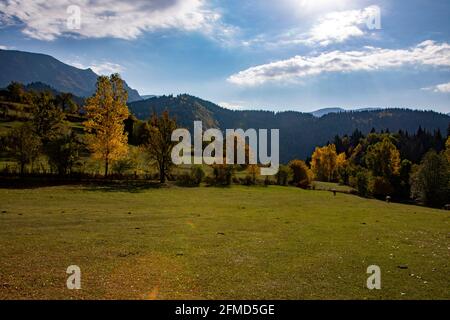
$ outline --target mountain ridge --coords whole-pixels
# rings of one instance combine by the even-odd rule
[[[95,92],[98,75],[91,69],[80,69],[65,63],[47,54],[13,50],[6,50],[0,49],[0,87],[5,87],[14,80],[25,85],[35,82],[42,82],[52,87],[61,92],[69,92],[80,97],[89,97]],[[137,101],[142,99],[137,90],[131,88],[125,83],[125,87],[129,96],[129,102]]]
[[[403,131],[416,132],[419,127],[430,131],[437,130],[445,133],[450,123],[450,116],[432,111],[425,111],[393,108],[357,111],[349,111],[338,113],[330,113],[320,117],[316,117],[311,114],[294,111],[285,111],[279,112],[259,110],[229,110],[209,101],[185,94],[177,96],[161,96],[135,102],[129,104],[130,111],[138,118],[142,120],[148,119],[154,111],[159,114],[167,110],[171,116],[175,117],[179,126],[191,129],[194,121],[199,120],[203,122],[204,128],[234,129],[241,128],[245,130],[250,128],[259,129],[280,129],[280,153],[283,162],[296,158],[306,159],[312,152],[316,146],[325,144],[333,139],[335,135],[350,135],[356,129],[367,135],[373,128],[377,131],[386,130],[393,132]]]

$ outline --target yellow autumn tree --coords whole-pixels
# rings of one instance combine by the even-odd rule
[[[105,169],[105,177],[107,177],[109,167],[113,161],[117,160],[125,156],[128,152],[127,143],[127,135],[124,129],[124,120],[128,118],[129,114],[128,108],[126,104],[128,96],[122,80],[118,74],[114,74],[110,76],[99,76],[97,82],[97,88],[95,93],[92,97],[88,99],[85,107],[87,119],[84,123],[87,139],[88,147],[91,152],[94,159],[103,161]]]
[[[311,164],[311,168],[314,174],[315,179],[322,181],[332,181],[334,178],[337,166],[338,156],[336,150],[335,144],[331,144],[323,147],[317,147],[312,155]]]
[[[292,178],[292,182],[297,186],[303,188],[307,188],[311,183],[313,178],[313,174],[304,161],[295,159],[295,160],[290,161],[288,165],[292,172],[293,177]]]
[[[336,168],[338,169],[346,166],[347,165],[347,161],[345,152],[343,152],[338,155],[336,159]]]
[[[401,162],[400,153],[394,144],[390,140],[389,138],[386,138],[382,141],[368,147],[365,159],[367,167],[372,173],[373,176],[377,176],[382,177],[389,179],[394,176],[399,174],[400,170]]]

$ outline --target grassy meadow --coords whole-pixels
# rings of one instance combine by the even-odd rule
[[[229,188],[205,187],[193,188],[138,186],[134,187],[92,186],[87,185],[20,189],[0,188],[0,299],[282,299],[450,299],[450,214],[445,211],[366,199],[339,192],[335,197],[330,191],[310,190],[279,186],[259,187],[233,186]],[[66,285],[66,267],[77,264],[81,269],[81,290],[67,290]],[[381,268],[381,290],[368,290],[366,268],[373,263]]]

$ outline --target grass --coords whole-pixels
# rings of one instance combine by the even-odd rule
[[[252,187],[234,186],[230,188],[156,188],[151,186],[130,192],[104,187],[65,186],[30,189],[0,189],[0,299],[88,299],[109,299],[114,298],[137,299],[414,299],[449,299],[450,269],[450,214],[445,211],[365,199],[346,194],[304,190],[288,187]],[[366,268],[373,263],[381,267],[383,289],[370,291],[365,286],[367,277]],[[80,266],[82,274],[82,290],[66,290],[66,267],[74,264]]]

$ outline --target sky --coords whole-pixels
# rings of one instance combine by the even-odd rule
[[[92,69],[99,74],[119,72],[130,86],[138,90],[141,95],[155,95],[188,93],[233,109],[297,110],[306,112],[327,107],[339,107],[350,109],[373,107],[405,107],[450,113],[450,0],[370,0],[209,0],[132,0],[0,0],[0,48],[45,53],[73,66]]]

